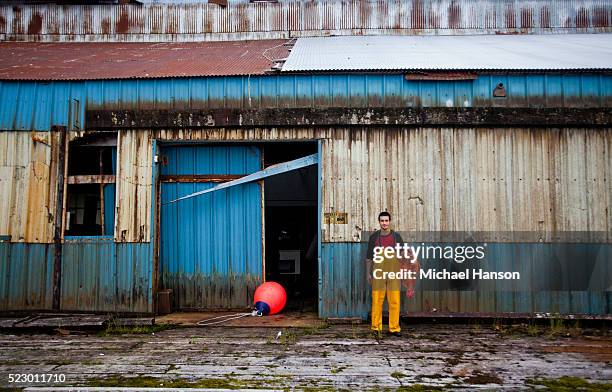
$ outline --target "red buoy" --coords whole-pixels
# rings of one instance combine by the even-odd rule
[[[285,289],[278,283],[270,281],[265,283],[264,283],[257,288],[254,295],[254,304],[257,311],[262,315],[272,315],[280,312],[285,306],[287,297]]]

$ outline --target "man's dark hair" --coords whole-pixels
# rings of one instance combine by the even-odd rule
[[[380,222],[380,218],[384,216],[387,216],[391,221],[391,216],[389,212],[385,211],[384,211],[379,214],[378,219]]]

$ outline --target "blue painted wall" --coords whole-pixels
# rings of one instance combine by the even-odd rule
[[[67,237],[63,248],[60,310],[65,311],[132,312],[153,313],[152,293],[152,259],[153,251],[151,243],[115,243],[111,237]],[[54,244],[44,244],[8,243],[0,241],[0,311],[25,310],[52,310],[52,289]]]
[[[262,205],[261,187],[259,183],[248,183],[170,204],[162,204],[182,196],[213,187],[216,183],[162,183],[161,187],[160,256],[161,289],[172,289],[174,309],[191,309],[242,308],[251,306],[254,289],[261,283],[263,278]],[[246,175],[261,169],[261,151],[255,146],[182,146],[162,148],[161,153],[168,159],[168,165],[161,167],[161,175]]]
[[[49,130],[51,125],[63,125],[73,129],[84,129],[85,109],[170,109],[312,107],[419,107],[440,106],[467,107],[490,106],[529,107],[612,107],[612,75],[598,74],[483,74],[475,80],[459,81],[407,81],[402,74],[333,74],[248,76],[84,81],[28,82],[0,81],[0,130]],[[508,94],[506,98],[493,98],[492,93],[497,83],[503,83]]]
[[[46,310],[51,309],[52,305],[53,248],[53,244],[36,244],[12,243],[0,240],[0,310]]]
[[[408,315],[412,312],[438,312],[469,313],[523,313],[544,312],[566,314],[581,314],[598,315],[609,314],[612,310],[612,266],[609,262],[612,258],[612,244],[489,243],[485,259],[477,264],[466,264],[462,267],[479,268],[489,271],[521,271],[521,281],[481,281],[466,285],[456,281],[455,287],[446,286],[445,282],[430,280],[418,282],[413,299],[407,299],[402,295],[402,314]],[[360,317],[366,320],[371,306],[371,289],[366,280],[365,247],[364,243],[322,243],[322,298],[320,317]],[[441,264],[435,261],[423,261],[420,268],[453,268],[451,260]],[[573,265],[562,262],[560,255],[573,252]]]
[[[153,269],[152,258],[153,254],[152,243],[115,243],[112,237],[67,237],[63,247],[61,299],[61,310],[68,311],[132,312],[153,313],[152,281]]]

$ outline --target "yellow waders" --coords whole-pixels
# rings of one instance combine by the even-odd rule
[[[371,329],[375,331],[382,331],[382,313],[385,296],[387,297],[389,312],[389,332],[400,332],[400,294],[401,280],[397,279],[380,279],[372,278],[372,305],[371,318],[372,320]],[[398,272],[400,268],[398,260],[395,258],[390,259],[385,259],[382,263],[378,264],[374,263],[374,269],[380,269],[387,272]]]

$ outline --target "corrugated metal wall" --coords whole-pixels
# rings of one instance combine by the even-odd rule
[[[218,141],[305,140],[322,139],[322,212],[348,212],[348,224],[323,224],[322,278],[323,283],[321,316],[362,315],[368,308],[368,295],[362,279],[361,232],[376,228],[376,214],[385,208],[393,212],[395,228],[404,231],[473,231],[512,234],[501,238],[491,238],[494,268],[510,265],[516,257],[535,267],[552,259],[537,248],[539,236],[551,242],[547,246],[561,246],[553,235],[574,231],[590,232],[589,241],[602,248],[604,260],[610,260],[612,235],[612,195],[610,183],[612,140],[610,129],[513,129],[361,128],[344,128],[254,129],[221,129],[125,132],[120,137],[120,162],[134,175],[123,180],[129,184],[124,209],[130,212],[117,227],[127,227],[126,238],[139,239],[139,233],[148,233],[145,243],[151,234],[152,166],[152,141]],[[117,297],[124,308],[141,309],[151,305],[149,288],[153,244],[116,244],[115,252],[105,246],[67,243],[64,275],[67,280],[85,282],[82,287],[70,284],[65,288],[66,308],[108,309]],[[483,292],[432,291],[419,293],[416,302],[405,301],[404,311],[430,311],[434,308],[456,312],[490,312],[551,311],[584,313],[609,313],[611,306],[609,292],[571,291],[541,293],[528,291],[508,292],[497,290],[495,294]],[[5,308],[47,307],[49,301],[46,293],[50,271],[48,247],[34,249],[36,245],[4,243],[0,244],[0,254],[10,252],[12,261],[0,266],[7,274],[0,287]],[[610,280],[610,269],[601,271],[601,277]],[[116,269],[115,285],[112,279],[109,265]],[[25,288],[35,280],[37,288]],[[129,286],[132,291],[131,297],[124,294]],[[513,233],[521,236],[520,242],[513,238]],[[99,278],[100,270],[110,274]],[[98,287],[94,298],[92,287]],[[9,270],[19,264],[19,270]]]
[[[385,209],[393,213],[396,229],[408,231],[476,231],[493,233],[532,232],[532,238],[521,237],[519,241],[538,241],[540,234],[545,241],[551,241],[553,233],[569,231],[590,231],[595,241],[612,242],[612,147],[611,129],[454,129],[450,128],[388,129],[362,129],[336,129],[332,138],[323,141],[323,212],[348,212],[348,225],[325,225],[323,239],[327,242],[360,241],[360,232],[377,229],[377,213]],[[511,241],[516,238],[490,238],[491,241]]]
[[[85,110],[153,109],[256,108],[314,107],[488,107],[612,107],[612,74],[505,74],[481,74],[476,80],[460,81],[407,81],[402,74],[276,75],[252,77],[247,76],[237,77],[184,78],[139,80],[109,80],[78,82],[0,82],[0,130],[37,130],[48,131],[52,125],[63,125],[73,130],[82,130],[85,126]],[[493,98],[493,91],[498,83],[503,83],[507,92],[507,98]]]
[[[53,242],[54,218],[56,212],[58,160],[59,154],[59,132],[2,132],[0,134],[0,206],[0,236],[10,236],[11,242],[49,243]]]
[[[64,311],[132,312],[153,313],[152,289],[153,265],[153,242],[137,244],[115,243],[112,237],[69,237],[63,246],[61,300],[60,309]]]
[[[52,306],[53,247],[52,245],[43,244],[11,243],[6,240],[0,240],[0,311],[15,310],[49,310]]]
[[[63,245],[60,307],[61,311],[81,311],[141,313],[153,313],[152,293],[153,259],[153,243],[131,244],[115,243],[111,237],[69,237]],[[52,310],[53,276],[53,262],[54,248],[52,244],[10,243],[6,241],[0,241],[0,311],[45,310]]]
[[[232,40],[356,34],[455,34],[559,32],[575,31],[586,32],[610,31],[612,24],[612,4],[604,0],[551,0],[529,1],[501,0],[346,0],[342,1],[330,0],[309,1],[305,0],[288,0],[275,3],[252,3],[244,0],[230,1],[227,7],[209,4],[100,5],[96,6],[26,5],[0,7],[0,40],[60,41],[171,41]]]
[[[117,201],[117,242],[143,242],[139,244],[118,244],[110,237],[68,237],[63,245],[61,310],[135,312],[152,312],[152,294],[153,244],[151,240],[152,184],[152,142],[147,133],[125,132],[119,137],[121,168],[117,180],[122,192]],[[60,140],[60,132],[20,132],[2,131],[0,135],[0,200],[5,207],[0,210],[0,310],[50,310],[52,305],[53,241],[57,194],[57,180]],[[73,140],[84,134],[81,132],[69,132],[69,139]]]
[[[295,140],[322,139],[322,212],[348,212],[348,224],[322,224],[321,317],[368,317],[370,296],[365,274],[362,231],[377,229],[376,217],[379,211],[386,208],[394,214],[394,228],[407,232],[430,231],[477,231],[489,244],[486,270],[495,271],[513,270],[520,263],[523,270],[533,272],[524,277],[521,288],[499,283],[485,285],[475,290],[448,290],[419,286],[415,300],[403,301],[403,312],[505,313],[552,312],[584,314],[609,314],[612,308],[612,297],[605,291],[560,289],[556,290],[532,290],[538,285],[544,285],[554,276],[563,281],[571,280],[576,272],[550,273],[558,264],[558,255],[568,250],[563,233],[583,231],[589,244],[575,244],[579,251],[595,255],[599,263],[587,272],[604,280],[598,287],[608,287],[612,279],[609,261],[612,257],[612,218],[609,213],[612,202],[610,175],[612,171],[612,134],[609,129],[461,129],[302,128],[298,129],[237,129],[157,131],[154,137],[164,140],[218,141]]]
[[[224,129],[156,131],[153,137],[162,140],[290,140],[323,139],[322,190],[322,212],[348,212],[348,225],[327,224],[322,226],[324,242],[360,242],[362,231],[377,229],[377,213],[386,208],[394,215],[396,229],[408,231],[464,231],[533,233],[530,240],[521,234],[520,241],[538,241],[541,233],[546,241],[553,240],[553,233],[572,231],[593,232],[591,239],[597,242],[612,242],[612,196],[610,178],[612,171],[612,134],[609,129],[424,128],[392,128],[354,127],[350,128],[248,129]],[[506,236],[498,241],[514,241]]]
[[[436,281],[429,281],[426,288],[424,281],[418,282],[413,299],[402,299],[402,314],[426,313],[433,317],[444,313],[467,314],[544,313],[605,315],[612,313],[612,297],[609,291],[576,289],[539,290],[534,288],[544,286],[553,280],[570,281],[576,277],[569,271],[558,270],[558,254],[569,249],[566,244],[544,243],[488,243],[487,258],[477,266],[489,271],[515,271],[520,269],[527,273],[522,275],[520,281],[486,281],[475,289],[445,289],[438,286]],[[367,317],[371,307],[371,289],[366,280],[365,257],[365,244],[336,242],[322,244],[322,281],[320,317]],[[610,284],[612,273],[609,262],[612,258],[612,244],[574,244],[571,249],[580,253],[590,253],[590,258],[596,258],[598,262],[594,269],[583,271]],[[422,262],[422,266],[438,268],[440,264],[432,263],[427,265]],[[577,258],[576,263],[583,263],[583,259]],[[577,271],[583,267],[578,264]]]
[[[120,131],[118,139],[118,151],[117,156],[118,160],[116,182],[116,199],[115,240],[119,242],[149,242],[151,238],[151,226],[153,166],[153,143],[149,132],[129,131]]]
[[[244,308],[251,306],[255,289],[263,280],[263,200],[261,184],[256,182],[237,186],[205,195],[161,206],[160,233],[160,263],[161,289],[173,289],[174,309],[199,309]],[[262,161],[260,148],[252,146],[170,146],[162,149],[161,153],[169,164],[161,167],[161,175],[179,175],[192,178],[196,175],[207,175],[219,179],[228,175],[245,175],[261,170]],[[161,202],[166,203],[177,198],[215,186],[217,182],[196,183],[193,179],[192,182],[164,182],[161,186]]]

